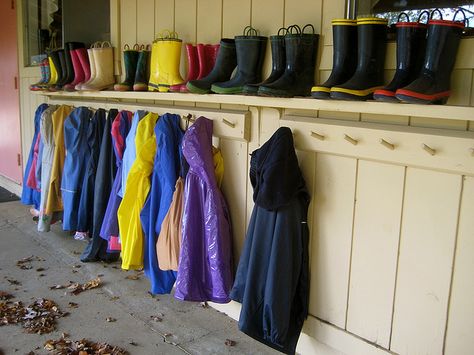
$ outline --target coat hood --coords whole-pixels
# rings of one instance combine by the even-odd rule
[[[250,179],[254,190],[253,197],[254,202],[261,207],[270,210],[275,210],[284,205],[288,205],[291,201],[298,193],[303,192],[307,194],[305,182],[299,167],[297,157],[295,151],[291,129],[287,127],[280,127],[262,147],[256,150],[251,154],[250,169]]]

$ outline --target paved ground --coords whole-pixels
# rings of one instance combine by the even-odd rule
[[[27,304],[33,299],[42,298],[52,299],[59,304],[61,310],[71,312],[68,316],[59,319],[56,331],[47,335],[28,334],[18,325],[8,325],[0,327],[0,349],[6,354],[25,354],[33,350],[35,354],[46,354],[42,344],[48,339],[59,339],[63,332],[69,333],[71,339],[87,338],[121,347],[133,354],[278,354],[239,332],[235,321],[212,308],[204,308],[199,304],[179,301],[168,295],[153,297],[148,294],[148,281],[140,274],[138,281],[125,278],[138,273],[121,271],[119,264],[79,263],[79,255],[85,246],[84,242],[76,241],[56,225],[50,233],[38,233],[26,207],[17,202],[0,203],[0,290],[14,293],[15,299]],[[50,290],[50,286],[67,283],[71,281],[83,283],[100,275],[104,286],[73,296],[63,289]],[[17,260],[35,255],[35,260],[31,262],[32,269],[24,270],[16,266]],[[78,303],[78,308],[68,308],[68,302]],[[236,341],[234,346],[225,345],[226,339]],[[21,285],[14,285],[7,279],[20,281]],[[108,317],[115,318],[116,322],[107,322]]]

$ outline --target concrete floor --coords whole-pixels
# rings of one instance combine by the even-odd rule
[[[48,298],[57,302],[62,310],[70,312],[68,316],[58,319],[56,332],[44,335],[28,334],[18,325],[8,325],[0,327],[0,349],[6,354],[25,354],[33,350],[37,354],[46,354],[42,344],[48,339],[59,339],[63,332],[68,333],[71,339],[77,340],[85,338],[121,347],[133,354],[274,354],[278,353],[239,332],[235,321],[214,309],[202,307],[200,303],[181,302],[168,295],[153,297],[148,294],[148,282],[142,274],[139,280],[126,279],[127,274],[135,276],[136,272],[121,271],[120,264],[80,263],[79,256],[85,246],[85,242],[76,241],[59,227],[54,225],[50,233],[38,233],[27,208],[18,202],[0,203],[0,290],[14,293],[15,299],[27,304],[34,298]],[[71,281],[83,283],[100,275],[104,286],[73,296],[63,289],[50,290],[50,286],[67,283]],[[16,261],[32,255],[39,259],[32,262],[33,269],[23,270],[16,265]],[[22,283],[16,287],[6,280],[15,279]],[[235,346],[226,346],[226,338],[235,341]],[[68,308],[69,301],[79,304],[78,308]],[[116,318],[116,322],[106,322],[108,317]],[[39,272],[37,268],[46,269]],[[156,316],[163,320],[157,321]]]

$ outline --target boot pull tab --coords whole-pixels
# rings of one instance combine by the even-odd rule
[[[134,43],[133,50],[138,51],[140,50],[140,45],[136,43],[135,45]]]
[[[168,38],[173,39],[174,39],[178,40],[179,38],[179,36],[177,32],[176,31],[172,31],[171,33],[170,31],[170,37]]]
[[[453,20],[451,21],[456,21],[457,14],[461,12],[463,15],[464,19],[462,21],[465,25],[465,27],[468,27],[469,25],[469,20],[467,18],[465,11],[461,8],[460,8],[454,13],[453,18]]]
[[[315,30],[313,25],[311,24],[307,24],[302,28],[301,33],[303,34],[305,33],[305,29],[308,27],[310,27],[312,29],[312,33],[309,33],[314,35],[315,34]]]
[[[251,26],[247,26],[244,28],[243,35],[246,36],[258,36],[258,30],[257,30]]]
[[[410,19],[407,13],[403,12],[401,12],[398,17],[397,20],[397,22],[401,22],[401,17],[404,15],[406,17],[406,21],[404,22],[410,22]]]
[[[422,11],[418,17],[417,22],[420,23],[421,23],[421,18],[422,20],[423,15],[426,15],[426,24],[428,24],[430,18],[430,14],[428,10],[423,10],[425,11]]]
[[[126,51],[130,50],[130,48],[128,44],[125,44],[124,47],[124,51]]]
[[[112,47],[111,43],[108,41],[103,41],[102,43],[101,41],[100,48],[108,48]]]
[[[294,34],[293,31],[294,29],[296,32],[296,34],[301,34],[301,29],[298,25],[294,24],[296,25],[292,25],[287,28],[287,34]]]
[[[283,27],[282,27],[278,30],[277,35],[280,36],[282,35],[283,36],[288,33],[288,32],[287,28]],[[283,34],[280,34],[280,32],[283,32]]]
[[[443,20],[443,17],[441,11],[437,8],[433,10],[430,15],[430,19],[433,19],[434,14],[437,13],[439,14],[440,18],[440,20]]]

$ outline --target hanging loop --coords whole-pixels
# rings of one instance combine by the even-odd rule
[[[316,132],[312,131],[311,132],[311,136],[314,138],[316,138],[320,140],[325,140],[325,136]]]

